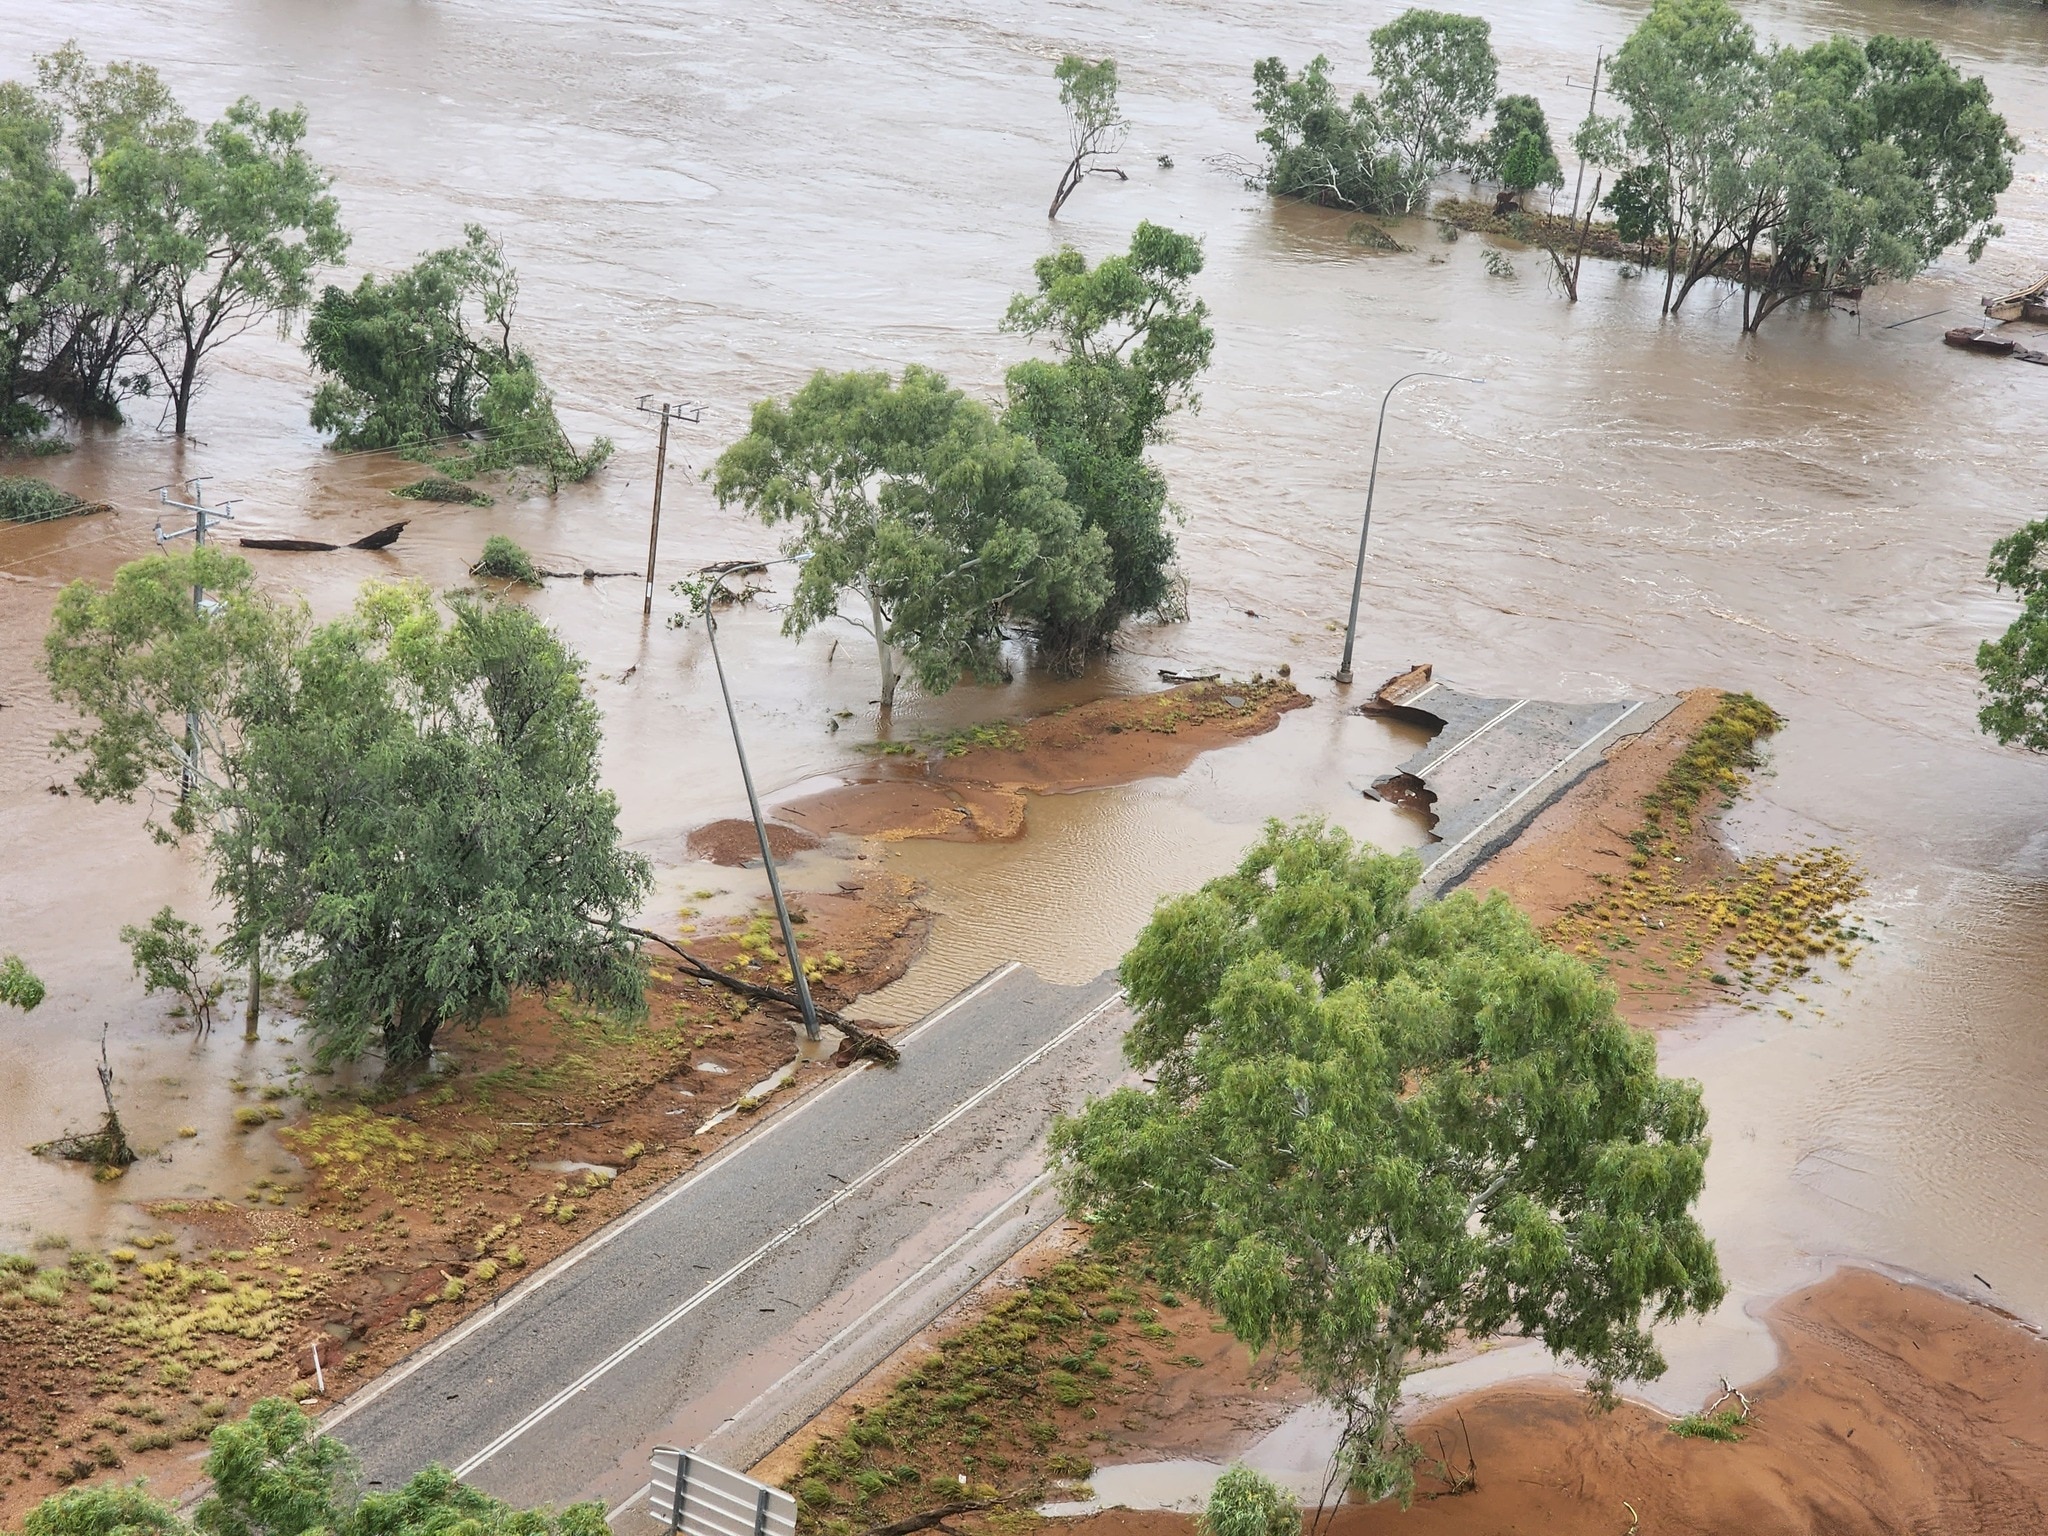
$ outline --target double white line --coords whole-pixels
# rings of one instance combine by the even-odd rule
[[[827,1086],[801,1099],[746,1135],[733,1140],[690,1175],[659,1196],[640,1205],[509,1292],[488,1310],[481,1311],[329,1412],[321,1421],[321,1431],[329,1433],[479,1330],[489,1326],[675,1200],[685,1195],[733,1158],[761,1145],[844,1087],[873,1064],[864,1058]],[[930,1014],[895,1042],[901,1048],[1021,968],[1017,961],[1001,966]]]

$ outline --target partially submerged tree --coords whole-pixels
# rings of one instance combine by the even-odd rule
[[[720,455],[711,476],[720,506],[739,504],[770,525],[791,525],[785,548],[803,564],[783,630],[795,637],[834,617],[868,630],[876,644],[883,712],[892,709],[898,676],[907,668],[928,693],[943,693],[963,676],[997,678],[1005,621],[1051,626],[1085,624],[1107,600],[1109,553],[1104,537],[1065,500],[1061,473],[1027,437],[1008,429],[935,372],[912,365],[899,382],[880,372],[818,373],[786,403],[770,400],[755,405],[748,434]],[[849,594],[866,612],[841,611]]]
[[[1723,276],[1742,287],[1745,332],[1796,297],[1820,297],[1915,275],[1958,243],[1974,261],[1996,233],[1996,197],[2010,183],[2015,142],[1981,78],[1965,79],[1930,43],[1877,36],[1862,43],[1840,37],[1805,49],[1763,45],[1725,0],[1657,0],[1614,58],[1611,87],[1624,112],[1607,161],[1622,170],[1607,204],[1623,223],[1623,239],[1664,237],[1666,311],[1677,311],[1700,281]]]
[[[2000,638],[1982,643],[1977,653],[1977,664],[1986,700],[1978,716],[1980,727],[2000,742],[2048,753],[2048,520],[2030,522],[1993,545],[1987,573],[2000,589],[2012,592],[2022,604],[2021,612]]]
[[[458,592],[439,604],[420,586],[370,586],[351,615],[315,629],[287,669],[260,678],[247,704],[238,767],[238,811],[216,834],[217,886],[232,904],[240,943],[262,933],[303,958],[308,1023],[322,1060],[354,1058],[375,1045],[394,1066],[424,1060],[441,1026],[503,1012],[516,989],[569,985],[580,997],[618,1008],[638,1008],[644,982],[637,941],[625,928],[649,887],[647,860],[621,846],[615,797],[599,783],[600,722],[577,657],[525,609]]]
[[[1347,105],[1339,99],[1327,57],[1318,56],[1296,77],[1276,58],[1263,59],[1254,67],[1255,105],[1264,123],[1258,136],[1269,152],[1264,186],[1271,193],[1364,212],[1410,213],[1425,203],[1431,182],[1447,166],[1472,156],[1471,129],[1493,103],[1498,71],[1488,24],[1481,18],[1413,8],[1372,32],[1371,73],[1380,86],[1376,97],[1357,92]]]
[[[1490,25],[1481,18],[1418,8],[1410,10],[1371,32],[1372,74],[1380,86],[1375,102],[1377,119],[1396,166],[1402,212],[1410,212],[1426,204],[1429,187],[1442,170],[1466,154],[1472,128],[1494,103],[1498,65],[1490,41]]]
[[[169,183],[158,180],[162,168],[153,159],[138,165],[122,156],[106,162],[102,173],[117,198],[160,201],[155,255],[161,263],[159,320],[140,337],[172,402],[174,432],[184,436],[204,361],[222,346],[258,324],[275,324],[281,335],[311,300],[314,269],[340,261],[348,243],[328,177],[302,148],[308,122],[303,110],[266,110],[245,96],[207,129],[201,144],[169,160]]]
[[[0,959],[0,1002],[24,1012],[33,1011],[46,997],[46,989],[43,983],[27,966],[18,955],[10,954]]]
[[[222,953],[254,969],[267,947],[308,963],[309,1021],[324,1058],[353,1056],[378,1043],[393,1064],[419,1060],[443,1023],[501,1010],[515,987],[565,984],[604,1002],[632,1007],[642,995],[637,943],[624,929],[646,888],[646,861],[620,848],[614,799],[597,784],[598,717],[581,683],[581,663],[525,610],[457,593],[443,610],[421,588],[370,588],[353,614],[308,632],[301,612],[263,600],[244,561],[207,548],[123,566],[109,590],[75,582],[60,595],[45,658],[55,693],[87,718],[58,745],[85,758],[78,784],[94,798],[169,797],[186,763],[186,711],[203,721],[204,756],[194,793],[174,803],[162,836],[205,830],[216,892],[233,911]],[[202,582],[217,605],[195,614],[189,594]]]
[[[61,187],[37,155],[19,161],[35,180],[53,222],[61,211],[67,236],[55,260],[62,273],[37,295],[37,349],[31,369],[16,361],[13,385],[83,415],[118,419],[120,399],[150,392],[152,372],[167,396],[175,432],[184,435],[207,358],[244,331],[267,322],[285,329],[310,299],[313,270],[339,260],[348,243],[326,175],[305,151],[306,117],[302,110],[267,110],[245,97],[201,133],[150,66],[119,63],[96,70],[74,44],[38,60],[42,126],[30,125],[19,98],[0,104],[0,121],[24,122],[37,140],[49,124],[63,127],[73,159]]]
[[[1612,994],[1580,961],[1551,949],[1501,896],[1408,904],[1420,868],[1412,855],[1382,856],[1319,824],[1272,825],[1235,872],[1160,906],[1120,971],[1135,1016],[1124,1053],[1157,1087],[1120,1089],[1056,1125],[1051,1144],[1070,1209],[1091,1219],[1098,1243],[1142,1242],[1165,1273],[1217,1307],[1233,1332],[1257,1351],[1290,1350],[1296,1370],[1344,1419],[1335,1472],[1371,1496],[1406,1495],[1414,1457],[1395,1417],[1405,1370],[1461,1337],[1481,1341],[1511,1328],[1590,1368],[1596,1399],[1664,1369],[1644,1320],[1710,1310],[1724,1295],[1713,1247],[1690,1213],[1703,1185],[1707,1123],[1698,1085],[1659,1077],[1653,1043],[1615,1017]]]
[[[133,972],[143,980],[145,993],[168,991],[178,998],[185,1015],[192,1020],[201,1038],[211,1031],[213,1005],[223,990],[219,981],[208,977],[203,970],[204,934],[199,925],[179,918],[167,904],[145,926],[123,925],[119,936],[130,950]]]
[[[434,464],[442,473],[463,479],[492,470],[526,467],[540,471],[552,493],[564,481],[581,481],[608,461],[613,446],[603,437],[582,453],[569,441],[531,356],[513,340],[518,281],[499,241],[475,223],[465,227],[463,244],[425,254],[414,266],[389,278],[365,275],[352,291],[329,286],[313,306],[305,347],[322,379],[313,400],[312,425],[333,434],[336,449],[395,448]],[[472,435],[480,441],[467,452],[449,452],[443,444]]]
[[[1194,383],[1208,365],[1214,344],[1206,306],[1191,287],[1204,262],[1198,240],[1142,221],[1128,251],[1094,265],[1071,247],[1037,260],[1037,292],[1013,297],[1003,325],[1051,343],[1057,360],[1030,359],[1008,370],[1006,426],[1031,438],[1064,476],[1066,498],[1103,540],[1109,556],[1108,598],[1092,612],[1074,608],[1040,617],[1039,653],[1056,672],[1073,673],[1131,616],[1162,612],[1171,604],[1174,540],[1168,527],[1165,477],[1144,456],[1162,437],[1174,411],[1200,409]]]
[[[1054,69],[1068,123],[1071,155],[1048,210],[1048,219],[1056,218],[1062,206],[1088,174],[1113,174],[1121,180],[1129,180],[1123,170],[1099,162],[1121,149],[1128,127],[1117,102],[1117,69],[1113,57],[1094,61],[1068,53]]]

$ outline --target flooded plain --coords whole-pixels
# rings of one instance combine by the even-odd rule
[[[1025,3],[972,10],[919,0],[677,8],[289,0],[19,0],[0,11],[0,57],[10,78],[67,37],[158,63],[192,110],[209,116],[240,94],[304,103],[355,236],[350,270],[391,270],[478,219],[502,236],[522,275],[522,325],[575,433],[615,436],[621,455],[594,485],[478,511],[422,505],[391,552],[254,556],[266,581],[332,613],[371,575],[455,583],[489,532],[511,533],[550,565],[628,569],[643,555],[653,434],[632,403],[648,390],[703,402],[703,422],[671,443],[677,471],[699,470],[742,429],[749,404],[822,368],[930,363],[990,399],[1026,345],[996,325],[1035,257],[1065,240],[1102,257],[1144,217],[1201,235],[1218,344],[1202,407],[1162,455],[1181,509],[1191,621],[1137,631],[1090,677],[910,698],[894,727],[909,736],[1151,685],[1160,665],[1291,670],[1317,702],[1267,737],[1208,756],[1179,781],[1032,801],[1032,832],[1014,845],[899,844],[888,861],[928,882],[941,917],[928,955],[873,1011],[905,1018],[1003,957],[1076,981],[1111,964],[1158,896],[1222,868],[1265,816],[1317,810],[1393,845],[1422,829],[1354,792],[1412,751],[1412,740],[1343,712],[1334,666],[1379,391],[1417,366],[1485,378],[1405,389],[1389,418],[1354,691],[1419,661],[1474,692],[1592,700],[1709,685],[1755,690],[1792,720],[1730,832],[1748,850],[1836,842],[1867,866],[1880,942],[1847,974],[1777,1011],[1706,1010],[1664,1040],[1669,1066],[1704,1081],[1717,1135],[1704,1212],[1734,1289],[1726,1313],[1681,1341],[1680,1375],[1745,1374],[1772,1346],[1745,1311],[1847,1257],[1887,1262],[2048,1321],[2048,766],[1977,733],[1973,650],[2011,615],[1982,575],[1989,544],[2042,507],[2039,436],[2048,371],[1944,350],[1938,332],[2048,266],[2048,10],[2034,4],[1789,3],[1747,8],[1760,30],[1799,40],[1839,29],[1927,34],[1989,84],[2025,148],[1987,257],[1868,295],[1860,314],[1787,312],[1746,342],[1733,305],[1703,289],[1677,321],[1659,322],[1656,285],[1591,262],[1578,306],[1548,290],[1538,256],[1512,252],[1513,278],[1489,276],[1478,237],[1447,243],[1419,220],[1391,226],[1408,251],[1377,255],[1347,241],[1348,218],[1269,203],[1216,158],[1252,156],[1251,60],[1330,53],[1345,84],[1363,83],[1367,33],[1399,6]],[[35,659],[55,587],[147,551],[157,484],[188,474],[241,501],[233,529],[354,535],[386,522],[411,465],[327,454],[304,420],[310,381],[293,348],[254,334],[226,354],[180,446],[139,405],[132,424],[35,469],[117,512],[0,535],[0,950],[20,951],[51,986],[50,1002],[0,1035],[0,1241],[123,1230],[125,1199],[211,1185],[230,1195],[271,1163],[267,1133],[234,1131],[221,1077],[282,1081],[292,1048],[275,1022],[247,1061],[232,1017],[198,1053],[138,994],[114,930],[170,902],[200,908],[205,883],[188,856],[146,840],[139,810],[65,797]],[[684,890],[686,830],[742,807],[702,635],[642,624],[637,582],[555,583],[531,600],[590,661],[628,834]],[[724,632],[757,775],[772,790],[847,769],[873,730],[873,677],[855,633],[786,643],[766,609],[736,615]],[[1588,0],[1488,4],[1506,90],[1536,93],[1557,124],[1579,115],[1595,50],[1621,41],[1639,8]],[[91,1057],[104,1021],[130,1098],[163,1077],[188,1094],[136,1130],[177,1155],[106,1190],[23,1149],[95,1112]],[[1132,128],[1124,183],[1091,180],[1049,230],[1042,211],[1065,154],[1049,64],[1069,48],[1119,58]],[[671,476],[660,576],[772,545],[685,474]]]

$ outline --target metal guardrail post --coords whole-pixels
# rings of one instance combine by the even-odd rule
[[[686,1493],[693,1456],[687,1451],[679,1451],[678,1456],[676,1480],[671,1509],[670,1530],[673,1536],[682,1530]]]
[[[766,1536],[770,1495],[770,1490],[766,1487],[762,1487],[757,1495],[754,1528],[754,1536]]]

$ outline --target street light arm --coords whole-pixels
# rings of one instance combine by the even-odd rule
[[[1416,370],[1396,378],[1385,390],[1379,412],[1365,506],[1362,522],[1342,660],[1334,678],[1339,685],[1349,685],[1352,680],[1352,666],[1355,636],[1378,465],[1387,413],[1393,393],[1403,384],[1416,378],[1437,378],[1482,385],[1485,380],[1430,370]]]

